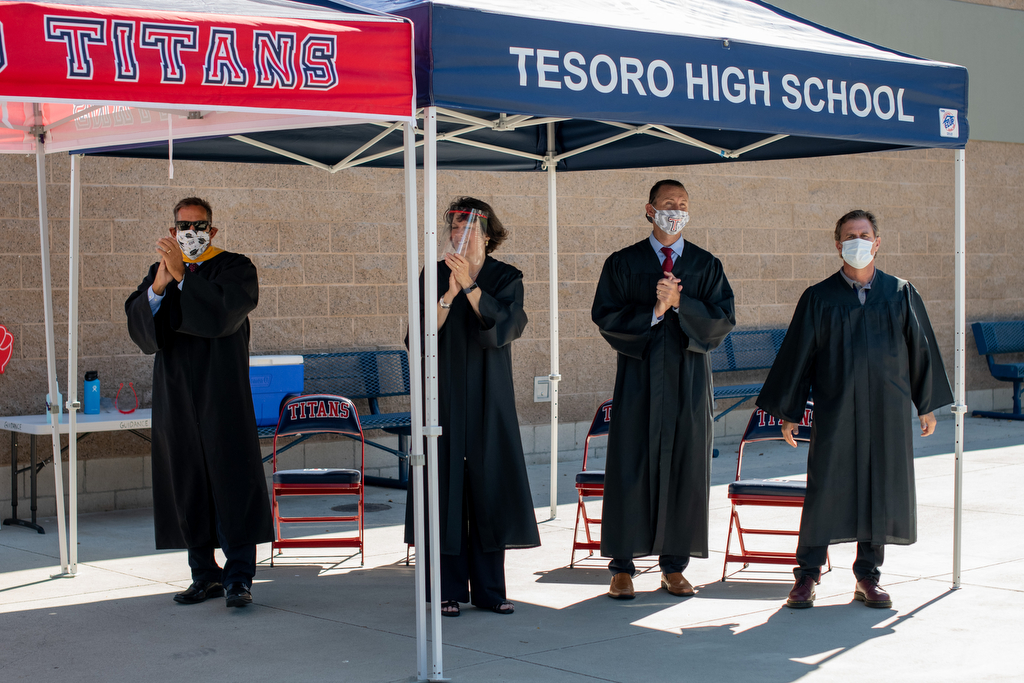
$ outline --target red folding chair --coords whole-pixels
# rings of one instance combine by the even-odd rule
[[[593,505],[595,499],[603,498],[605,475],[604,470],[587,470],[589,446],[592,438],[608,435],[612,402],[609,398],[598,408],[585,441],[582,470],[576,476],[576,487],[578,494],[578,502],[570,566],[572,568],[575,562],[575,554],[577,550],[588,550],[588,558],[593,556],[595,550],[600,550],[600,542],[591,531],[592,524],[600,529],[601,519],[589,516],[585,499],[590,499]],[[579,541],[577,537],[582,519],[586,541]]]
[[[780,423],[773,417],[758,408],[751,416],[740,443],[735,481],[729,484],[728,495],[732,505],[722,581],[725,581],[728,563],[743,563],[745,569],[752,563],[796,566],[796,552],[748,550],[744,535],[767,536],[798,536],[800,531],[789,529],[744,527],[740,521],[739,508],[747,506],[802,508],[806,492],[806,481],[778,479],[743,479],[741,475],[745,444],[749,443],[778,440],[783,440]],[[813,418],[813,401],[808,401],[795,440],[809,443]],[[739,549],[739,554],[731,553],[731,540],[735,528]]]
[[[363,566],[364,516],[364,438],[357,411],[352,401],[344,397],[327,394],[309,394],[288,399],[282,408],[273,443],[273,469],[272,508],[276,539],[272,542],[271,567],[275,556],[284,548],[355,548],[360,555],[360,566]],[[278,437],[320,434],[320,433],[345,435],[359,440],[360,458],[359,469],[330,468],[278,470]],[[281,514],[279,498],[288,496],[357,496],[356,514],[286,517]],[[355,522],[359,532],[354,536],[352,530],[338,535],[311,537],[283,538],[281,528],[282,524],[336,524]]]

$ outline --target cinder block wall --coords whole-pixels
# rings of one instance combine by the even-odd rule
[[[80,320],[81,371],[98,369],[105,396],[112,396],[119,382],[135,381],[142,407],[150,404],[152,360],[138,352],[126,334],[123,304],[154,260],[152,243],[169,228],[173,203],[194,193],[212,201],[220,246],[250,255],[260,269],[261,303],[253,315],[253,354],[401,347],[406,328],[405,240],[402,172],[358,168],[332,175],[304,167],[175,162],[175,179],[169,179],[167,162],[87,158],[84,167]],[[721,257],[736,294],[740,328],[785,327],[802,290],[840,267],[830,235],[835,218],[853,208],[869,208],[879,216],[882,240],[879,267],[914,282],[925,298],[951,373],[953,337],[953,189],[952,152],[933,150],[803,160],[559,174],[560,418],[574,434],[612,390],[615,357],[590,320],[591,299],[606,255],[647,236],[650,226],[641,216],[649,187],[663,177],[679,178],[690,190],[692,219],[685,237]],[[533,454],[546,453],[550,404],[532,401],[532,377],[549,373],[547,186],[544,174],[442,172],[439,205],[463,193],[491,202],[513,236],[495,255],[524,271],[530,325],[512,349],[520,423],[533,428]],[[967,321],[1024,317],[1024,293],[1019,272],[1024,245],[1024,144],[970,142],[967,151]],[[14,355],[0,381],[0,414],[40,412],[45,388],[45,353],[34,157],[4,155],[0,157],[0,321],[15,335]],[[66,385],[68,158],[57,154],[47,161],[59,381]],[[149,446],[127,433],[88,436],[78,448],[82,460],[143,457]],[[967,381],[974,397],[1001,403],[1006,389],[992,380],[968,333]],[[758,381],[762,373],[715,377],[720,384]],[[0,434],[0,470],[9,467],[9,438]],[[401,401],[393,400],[384,409],[400,409]],[[10,496],[2,478],[0,498]],[[41,438],[40,454],[50,450]]]

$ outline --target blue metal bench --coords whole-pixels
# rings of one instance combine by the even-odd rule
[[[406,489],[408,480],[408,460],[411,425],[410,412],[382,413],[378,399],[393,396],[408,396],[410,392],[408,359],[406,350],[349,352],[304,354],[304,394],[326,393],[343,396],[352,400],[367,399],[371,413],[359,416],[363,431],[380,430],[399,436],[398,450],[366,439],[367,444],[396,455],[399,459],[399,478],[365,477],[366,484]],[[276,427],[271,426],[258,429],[259,438],[273,438]],[[304,436],[296,439],[285,447],[278,449],[278,454],[310,437]]]
[[[710,353],[711,364],[713,373],[769,369],[773,363],[786,333],[786,329],[766,329],[764,330],[740,330],[729,333],[721,345]],[[717,421],[749,399],[757,397],[763,385],[762,383],[719,386],[714,386],[714,400],[732,400],[732,404],[713,419]]]
[[[764,330],[741,330],[730,332],[722,344],[709,354],[713,373],[769,369],[773,363],[786,333],[786,329],[768,329]],[[756,383],[720,386],[714,385],[714,398],[716,402],[720,400],[729,400],[733,401],[726,409],[713,418],[716,422],[748,400],[759,395],[763,383]],[[713,457],[717,458],[719,454],[717,447],[713,452]]]
[[[1021,408],[1021,390],[1024,377],[1024,362],[1008,363],[996,363],[993,355],[1024,352],[1024,321],[1007,321],[1005,322],[975,322],[971,326],[979,354],[986,356],[991,375],[996,379],[1013,383],[1013,412],[973,411],[972,415],[977,416],[1001,419],[1024,420]]]

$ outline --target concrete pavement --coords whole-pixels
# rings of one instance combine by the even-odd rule
[[[568,569],[575,505],[573,483],[579,462],[561,463],[558,519],[548,520],[548,466],[530,466],[543,546],[506,554],[509,597],[518,605],[515,615],[501,616],[464,605],[461,618],[443,620],[445,675],[456,681],[584,682],[589,681],[858,681],[868,677],[899,681],[1007,681],[1024,679],[1018,647],[1024,634],[1024,510],[1018,493],[1024,489],[1024,423],[968,419],[965,464],[962,590],[951,591],[953,502],[952,419],[943,419],[935,436],[917,441],[919,543],[910,547],[888,547],[882,583],[893,595],[894,609],[870,609],[852,600],[852,544],[833,548],[833,571],[824,575],[813,610],[791,610],[784,606],[792,574],[769,566],[731,567],[729,580],[721,582],[729,509],[725,488],[735,471],[735,445],[721,444],[712,479],[711,558],[693,561],[686,574],[699,593],[684,601],[659,590],[656,568],[636,578],[637,599],[615,602],[605,596],[610,575],[600,559]],[[220,598],[196,606],[177,605],[170,597],[190,583],[184,552],[154,552],[150,509],[83,515],[79,522],[79,574],[73,578],[50,578],[58,569],[55,519],[43,520],[47,535],[9,526],[0,530],[0,679],[4,681],[330,681],[410,681],[416,675],[413,570],[406,566],[401,524],[405,510],[405,492],[370,487],[366,500],[389,508],[367,513],[365,566],[341,554],[292,550],[269,566],[268,547],[262,547],[252,607],[228,610]],[[805,449],[794,451],[782,444],[751,445],[746,449],[746,476],[789,476],[804,473]],[[749,512],[750,520],[770,520],[793,512]]]

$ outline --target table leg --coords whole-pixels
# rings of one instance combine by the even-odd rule
[[[35,442],[35,436],[30,434],[30,443],[31,465],[30,469],[31,485],[31,505],[32,521],[18,519],[17,512],[18,499],[17,476],[17,452],[19,444],[16,432],[11,432],[11,467],[12,489],[12,517],[4,520],[3,525],[21,526],[34,529],[40,534],[44,534],[45,530],[36,523],[36,513],[37,509],[36,500],[36,470],[35,463],[36,459]]]
[[[30,489],[31,487],[30,501],[31,521],[33,525],[36,525],[37,519],[37,480],[36,453],[36,437],[34,434],[30,436]],[[40,532],[43,533],[42,528],[37,526]]]
[[[17,432],[11,431],[11,447],[10,451],[11,463],[11,498],[12,514],[11,518],[4,520],[2,524],[8,525],[17,519],[18,494],[17,477],[17,447],[18,449]]]

